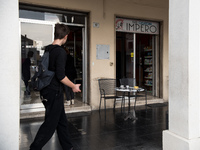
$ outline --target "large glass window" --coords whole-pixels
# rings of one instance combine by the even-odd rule
[[[85,33],[87,33],[85,26],[86,26],[86,14],[69,12],[64,11],[60,10],[48,9],[47,8],[41,9],[36,7],[26,6],[20,6],[19,14],[20,18],[21,44],[22,80],[21,85],[21,94],[23,98],[21,100],[21,113],[31,112],[29,110],[33,108],[41,109],[42,108],[39,91],[35,91],[32,87],[31,82],[31,78],[34,74],[40,59],[44,52],[45,47],[53,42],[54,34],[54,28],[55,24],[59,22],[64,23],[68,25],[71,31],[68,37],[68,40],[64,47],[69,50],[70,54],[73,58],[76,71],[77,75],[73,82],[82,84],[81,89],[82,87],[82,93],[75,94],[75,100],[82,102],[87,102],[87,86],[86,81],[87,67],[85,67],[86,61],[87,61],[85,57],[87,52],[86,49],[87,45],[85,44],[86,40],[87,42]],[[23,73],[24,69],[30,70],[30,72],[27,76],[27,72]]]

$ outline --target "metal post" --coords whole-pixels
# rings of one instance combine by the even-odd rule
[[[136,79],[135,81],[136,75],[135,71],[136,73],[136,35],[134,32],[133,37],[133,54],[134,52],[133,59],[133,77],[134,81],[133,86],[137,85],[136,84]]]

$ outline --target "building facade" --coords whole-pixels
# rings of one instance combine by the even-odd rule
[[[49,20],[56,14],[62,15],[62,21],[73,27],[72,41],[77,39],[77,43],[81,42],[82,49],[76,53],[76,57],[80,53],[82,59],[77,59],[82,62],[81,77],[76,81],[82,83],[83,92],[81,96],[83,101],[87,103],[94,109],[98,109],[99,103],[99,95],[98,78],[104,78],[129,77],[135,77],[139,84],[144,83],[152,85],[152,89],[148,90],[154,96],[160,97],[165,101],[169,101],[169,130],[164,132],[163,139],[163,149],[199,149],[199,118],[200,114],[199,109],[199,72],[195,74],[195,69],[200,67],[198,56],[199,56],[199,23],[198,12],[199,4],[198,0],[191,0],[182,2],[181,0],[172,1],[164,0],[139,1],[135,0],[102,0],[68,1],[60,0],[56,1],[50,0],[46,1],[32,0],[20,0],[19,2],[15,0],[10,0],[6,1],[2,1],[0,7],[2,12],[0,16],[2,18],[1,31],[2,34],[0,43],[5,46],[1,51],[2,64],[8,63],[5,65],[0,65],[2,72],[1,83],[1,114],[8,112],[7,115],[1,115],[1,131],[2,135],[0,138],[1,143],[0,147],[4,149],[18,149],[18,140],[19,134],[13,134],[19,132],[19,112],[21,83],[20,85],[21,73],[22,44],[24,39],[27,40],[23,43],[28,43],[26,48],[34,50],[34,45],[42,45],[41,39],[37,40],[31,37],[21,34],[30,30],[24,30],[29,24],[39,25],[49,32],[53,33],[53,28],[55,21]],[[27,11],[45,12],[48,20],[41,20],[32,18],[20,17],[20,10]],[[151,70],[152,67],[153,72],[144,76],[145,72]],[[146,63],[154,64],[144,69]],[[114,102],[110,102],[106,107],[112,107]],[[180,23],[186,32],[179,28]],[[118,57],[118,51],[124,57]],[[183,80],[185,88],[181,88]],[[177,107],[182,114],[176,112]],[[78,16],[80,22],[75,22]],[[77,48],[68,44],[68,49],[71,47]],[[144,56],[153,56],[150,59]],[[180,49],[185,51],[180,54]],[[123,67],[118,62],[124,63]],[[17,117],[12,118],[14,113]],[[180,65],[184,62],[187,65]],[[147,78],[140,78],[140,75]],[[185,19],[180,19],[183,15]],[[78,32],[74,31],[78,28]],[[51,37],[48,41],[52,41]],[[9,131],[5,130],[9,127]],[[179,144],[175,144],[178,140]],[[184,143],[184,147],[180,146]],[[66,19],[63,14],[66,14]],[[149,54],[145,55],[146,51]],[[191,87],[196,87],[195,90]],[[186,18],[186,23],[184,24]]]
[[[76,64],[80,63],[81,68],[77,66],[77,71],[78,77],[76,81],[82,84],[82,93],[81,97],[83,102],[87,103],[94,109],[98,109],[99,103],[99,95],[98,78],[113,78],[132,77],[136,78],[137,85],[145,85],[151,95],[158,97],[168,102],[168,1],[162,1],[140,2],[138,3],[134,1],[109,1],[105,0],[99,1],[94,1],[90,0],[86,1],[58,1],[55,5],[53,1],[25,1],[21,0],[19,4],[20,11],[19,12],[21,36],[22,36],[21,43],[22,60],[28,50],[34,50],[34,44],[27,43],[28,39],[34,40],[35,45],[40,45],[45,46],[45,43],[50,43],[53,38],[53,27],[56,22],[66,23],[71,28],[72,33],[69,37],[67,47],[72,50],[72,56],[74,56],[75,62]],[[44,39],[50,36],[49,40],[42,41],[42,38],[39,39],[35,36],[41,33],[38,29],[40,29],[44,27],[47,31],[43,31]],[[107,107],[113,107],[113,103],[112,101],[108,103]],[[30,31],[33,27],[34,23],[34,31],[36,35],[33,35]],[[24,50],[24,39],[26,39],[26,50]],[[152,58],[145,58],[147,54],[152,56]],[[123,28],[118,27],[122,24],[124,24]],[[49,35],[44,34],[49,31]],[[38,51],[42,51],[40,47]],[[152,50],[152,52],[148,52],[148,50]],[[46,29],[48,25],[49,30]],[[33,17],[34,13],[36,17]]]

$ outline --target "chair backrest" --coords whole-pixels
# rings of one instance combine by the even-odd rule
[[[120,85],[125,85],[123,86],[129,85],[130,87],[134,87],[136,84],[136,79],[134,78],[123,78],[121,79],[120,80]]]
[[[105,92],[105,95],[116,95],[116,89],[115,91],[116,85],[116,81],[118,80],[114,79],[99,79],[98,82],[99,82],[99,86],[100,94],[104,94]]]

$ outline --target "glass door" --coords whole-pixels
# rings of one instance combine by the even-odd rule
[[[134,78],[135,73],[135,69],[134,48],[134,35],[133,33],[117,32],[116,33],[116,66],[117,64],[116,71],[116,76],[118,79],[123,78]]]
[[[154,90],[155,86],[154,82],[155,78],[154,74],[155,68],[155,60],[154,62],[155,56],[155,36],[150,34],[136,34],[136,55],[137,53],[136,60],[136,77],[137,85],[139,85],[141,87],[145,87],[150,95],[155,95]]]
[[[54,24],[50,22],[44,21],[40,21],[25,19],[20,19],[21,40],[21,67],[22,73],[21,80],[22,78],[21,87],[21,94],[22,92],[21,99],[21,109],[25,108],[26,109],[33,106],[34,103],[35,107],[39,106],[40,108],[41,101],[39,97],[39,92],[32,89],[30,80],[33,75],[34,75],[35,69],[38,64],[40,57],[43,55],[44,51],[44,47],[51,43],[52,43],[53,39],[54,29]]]
[[[43,54],[45,46],[52,43],[54,39],[54,27],[57,22],[62,23],[68,25],[71,31],[67,42],[67,46],[70,51],[70,53],[74,58],[74,63],[76,68],[77,76],[74,82],[82,84],[81,88],[82,92],[75,95],[75,99],[79,100],[85,103],[87,103],[87,69],[88,64],[87,63],[87,14],[85,13],[74,12],[70,12],[63,10],[57,10],[49,8],[39,8],[32,6],[28,7],[24,5],[20,5],[19,14],[20,19],[21,47],[21,65],[21,72],[26,68],[23,64],[29,55],[34,55],[29,58],[30,65],[30,72],[26,81],[26,86],[24,81],[25,77],[22,73],[21,82],[21,113],[34,112],[39,111],[43,111],[44,109],[39,97],[39,92],[33,90],[30,83],[30,79],[33,75],[36,67],[38,65],[38,61]]]

